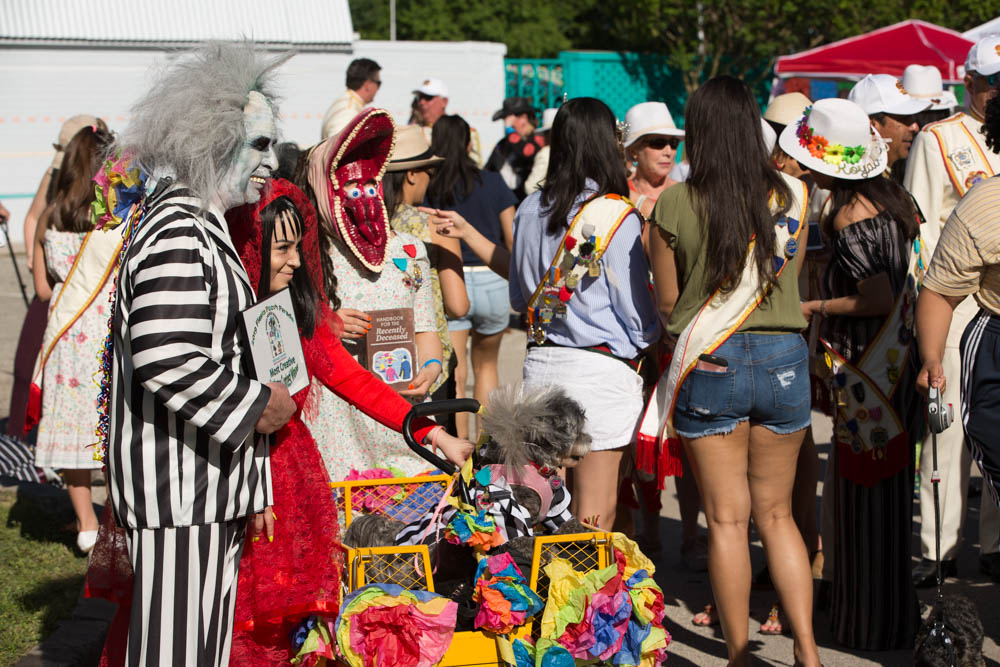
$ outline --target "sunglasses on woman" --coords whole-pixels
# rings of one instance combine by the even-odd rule
[[[647,140],[643,143],[654,150],[663,150],[668,144],[672,149],[676,150],[680,143],[680,139],[676,137],[655,137]]]

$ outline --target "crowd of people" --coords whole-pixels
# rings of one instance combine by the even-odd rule
[[[498,347],[515,311],[527,330],[523,387],[557,387],[584,412],[589,451],[560,470],[571,497],[567,512],[599,530],[628,532],[654,558],[665,550],[659,533],[660,489],[674,476],[681,512],[683,566],[709,573],[711,602],[691,622],[722,627],[731,665],[749,664],[749,599],[752,582],[770,580],[778,598],[760,632],[793,636],[795,665],[820,664],[813,628],[814,576],[836,640],[851,649],[882,650],[912,648],[921,618],[915,588],[935,584],[937,567],[925,396],[931,386],[960,409],[960,423],[938,437],[940,568],[954,577],[973,461],[983,472],[980,568],[1000,583],[1000,446],[991,438],[1000,372],[993,352],[1000,329],[996,220],[1000,207],[1000,37],[987,37],[972,47],[965,65],[965,104],[961,110],[934,67],[908,66],[902,80],[881,73],[863,77],[844,98],[812,99],[786,91],[762,111],[746,83],[726,75],[707,80],[688,100],[682,130],[663,102],[638,103],[621,123],[600,99],[571,98],[543,112],[528,98],[508,98],[494,116],[507,133],[484,162],[476,129],[447,110],[447,84],[431,77],[415,88],[411,124],[403,126],[375,104],[382,70],[372,59],[354,60],[311,148],[280,142],[274,80],[286,56],[266,58],[250,45],[210,44],[173,63],[135,105],[129,125],[117,134],[91,115],[67,120],[24,227],[36,295],[20,338],[9,427],[18,436],[36,427],[36,465],[61,470],[77,513],[79,549],[92,553],[88,589],[120,604],[103,656],[105,664],[288,664],[295,656],[288,633],[309,616],[336,617],[344,574],[342,525],[328,485],[383,470],[398,478],[424,474],[429,464],[406,446],[399,431],[412,404],[464,396],[471,363],[475,398],[486,407],[498,383]],[[256,379],[238,314],[288,288],[310,385],[292,396],[283,383]],[[413,354],[404,388],[367,365],[365,341],[376,312],[411,312]],[[458,466],[475,451],[468,422],[451,418],[415,420],[414,438]],[[833,419],[833,439],[816,520],[817,456],[810,415],[817,409]],[[90,479],[103,466],[110,500],[102,520],[91,509]],[[918,466],[922,560],[911,568],[912,507]],[[762,540],[768,567],[755,576],[750,565],[750,524]]]

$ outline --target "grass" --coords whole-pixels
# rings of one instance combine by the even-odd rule
[[[54,630],[59,622],[71,614],[81,590],[88,560],[76,553],[73,534],[62,530],[60,521],[42,512],[29,501],[18,500],[14,489],[0,489],[0,665],[11,665]]]

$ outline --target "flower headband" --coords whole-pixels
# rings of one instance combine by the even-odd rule
[[[800,145],[808,150],[811,156],[836,167],[838,172],[852,174],[860,172],[865,175],[877,168],[878,159],[861,163],[868,149],[864,145],[850,146],[845,146],[839,143],[830,143],[828,139],[816,133],[807,123],[812,109],[811,105],[804,109],[802,118],[798,122],[796,134]],[[876,149],[880,146],[876,140],[875,145]],[[870,129],[870,133],[874,134],[874,129]]]

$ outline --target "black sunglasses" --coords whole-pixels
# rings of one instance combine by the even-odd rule
[[[426,94],[424,93],[418,93],[417,96],[420,100],[426,102],[431,100],[436,96]]]
[[[673,149],[677,149],[681,140],[676,137],[654,137],[656,138],[647,139],[644,143],[646,146],[655,150],[662,150],[668,145]]]

